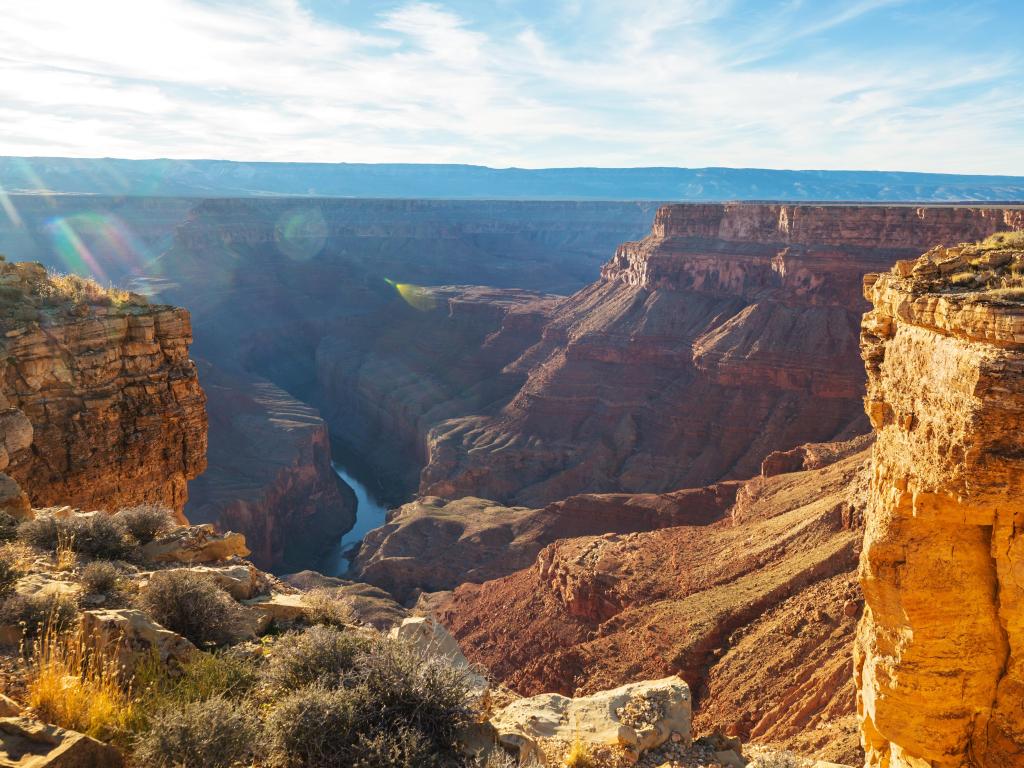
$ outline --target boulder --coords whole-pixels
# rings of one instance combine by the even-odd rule
[[[180,527],[171,533],[142,546],[143,556],[150,562],[206,563],[226,560],[232,557],[247,557],[250,553],[243,534],[233,532],[217,533],[211,524]]]
[[[257,614],[262,615],[267,620],[279,623],[288,623],[293,622],[305,616],[308,611],[308,607],[300,594],[286,594],[274,593],[242,601],[243,605],[253,608]]]
[[[3,694],[0,694],[0,717],[14,717],[20,714],[22,707],[15,701],[9,697]]]
[[[35,573],[21,577],[16,583],[14,589],[16,593],[26,597],[46,597],[56,595],[65,595],[71,597],[77,596],[82,590],[81,585],[71,581],[62,580],[48,573]]]
[[[0,472],[0,510],[7,512],[19,520],[31,519],[33,515],[29,499],[16,481],[7,474]]]
[[[628,760],[635,762],[643,751],[660,746],[677,733],[680,742],[689,746],[691,733],[691,695],[688,685],[676,675],[659,680],[631,683],[612,690],[574,699],[551,693],[514,701],[490,719],[501,745],[518,752],[521,761],[533,759],[545,763],[543,741],[569,745],[578,739],[592,747],[619,746]]]
[[[84,611],[81,616],[81,624],[84,635],[92,638],[98,647],[115,648],[119,664],[126,670],[131,671],[142,661],[155,652],[162,662],[185,660],[196,648],[190,641],[158,624],[141,611],[134,609],[101,609]]]
[[[480,696],[487,690],[489,683],[487,679],[474,671],[456,641],[442,624],[431,617],[408,617],[401,624],[390,631],[390,637],[404,641],[423,655],[439,657],[449,661],[453,666],[466,672],[472,693]]]
[[[167,569],[171,571],[178,570],[187,570],[207,576],[236,600],[249,600],[267,589],[267,584],[265,576],[251,564],[245,563],[218,567],[206,566],[198,566],[188,569]],[[147,573],[140,575],[147,580],[153,573]]]
[[[123,761],[118,750],[80,733],[20,717],[0,717],[0,766],[7,768],[121,768]]]

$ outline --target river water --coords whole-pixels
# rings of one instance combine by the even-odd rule
[[[366,533],[385,524],[387,511],[387,507],[366,484],[355,477],[350,470],[336,462],[332,462],[332,466],[337,475],[354,490],[357,502],[355,523],[353,528],[345,534],[330,556],[328,564],[329,572],[343,577],[349,569],[354,548],[363,538]]]

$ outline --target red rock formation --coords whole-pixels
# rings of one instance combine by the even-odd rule
[[[720,204],[663,206],[649,237],[621,246],[599,280],[561,304],[542,331],[542,340],[506,370],[527,377],[519,392],[497,413],[453,418],[429,430],[429,461],[421,476],[420,492],[452,498],[468,494],[534,506],[581,491],[656,491],[754,475],[767,453],[810,441],[830,440],[866,429],[860,406],[863,385],[856,334],[864,303],[859,294],[862,275],[937,242],[952,243],[1024,225],[1024,210],[983,208]]]
[[[480,582],[504,576],[530,565],[544,546],[559,539],[607,533],[629,533],[685,524],[704,524],[719,518],[735,499],[739,483],[724,483],[713,486],[664,494],[583,494],[536,509],[503,506],[469,496],[451,502],[435,497],[420,498],[390,513],[387,524],[367,534],[352,569],[354,578],[383,587],[404,603],[423,591],[447,590],[467,582]]]
[[[356,507],[354,492],[333,472],[328,428],[314,408],[294,399],[278,387],[249,375],[233,376],[203,361],[199,373],[209,400],[211,417],[210,468],[192,484],[192,497],[186,511],[192,522],[214,522],[223,530],[242,531],[258,567],[286,571],[317,562],[354,523]]]
[[[187,498],[187,482],[206,468],[207,426],[205,399],[189,356],[191,330],[188,311],[173,306],[150,306],[133,299],[124,305],[111,305],[109,300],[86,303],[54,298],[41,265],[3,263],[0,276],[5,292],[3,355],[0,364],[0,407],[20,409],[33,427],[33,445],[6,469],[38,507],[66,503],[83,508],[111,510],[143,502],[161,503],[181,513]]]
[[[795,747],[831,759],[852,762],[858,758],[851,655],[860,595],[853,577],[861,537],[867,454],[863,451],[823,468],[755,479],[743,485],[730,512],[657,531],[559,540],[540,551],[534,566],[498,580],[459,586],[439,607],[441,616],[470,658],[524,695],[554,690],[568,695],[595,691],[636,680],[679,674],[695,691],[698,726],[726,725],[739,736]]]

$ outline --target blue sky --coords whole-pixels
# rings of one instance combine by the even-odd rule
[[[185,0],[1,0],[4,22],[0,31],[0,154],[347,162],[458,162],[498,166],[706,166],[905,170],[1024,175],[1024,3],[1019,0],[847,0],[549,0],[463,0],[358,2],[353,0],[253,0],[244,3]]]

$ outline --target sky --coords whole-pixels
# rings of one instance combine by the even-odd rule
[[[0,0],[0,155],[149,158],[160,157],[274,161],[471,163],[495,167],[654,166],[891,170],[1024,175],[1024,2],[1016,0],[464,0],[361,2],[357,0],[87,0]]]

